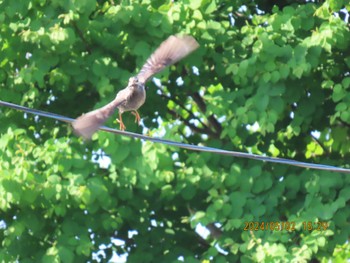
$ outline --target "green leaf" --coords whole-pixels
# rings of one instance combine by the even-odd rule
[[[329,18],[331,14],[330,13],[329,4],[328,0],[327,2],[324,2],[324,4],[316,10],[315,15],[322,19],[326,19],[325,20]]]
[[[74,256],[73,252],[69,249],[65,247],[61,246],[62,247],[58,247],[58,253],[60,257],[62,260],[63,261],[68,263],[73,262],[74,262]]]
[[[156,27],[160,25],[162,23],[163,17],[160,13],[152,13],[151,17],[150,15],[150,21],[149,19],[151,26]]]
[[[342,8],[344,4],[343,0],[329,0],[329,5],[332,11],[337,12]]]
[[[205,10],[205,14],[210,14],[215,11],[217,10],[217,6],[215,1],[209,1],[209,4]]]
[[[220,23],[212,20],[210,20],[207,24],[207,29],[212,29],[218,31],[222,29],[222,27]]]
[[[148,56],[150,52],[149,53],[150,48],[149,44],[143,41],[138,41],[140,42],[137,42],[133,50],[133,52],[136,54],[134,55],[144,56],[142,57]]]
[[[256,101],[256,108],[260,111],[264,111],[267,107],[267,106],[269,103],[269,97],[266,95],[262,96],[259,100]]]
[[[202,4],[202,0],[193,0],[189,1],[189,7],[193,10],[199,9],[200,8]]]
[[[206,212],[201,211],[197,211],[194,216],[193,219],[194,220],[199,221],[203,218],[204,218],[206,214],[204,213]]]
[[[343,89],[342,85],[338,84],[337,83],[334,87],[334,89],[333,93],[332,98],[334,102],[337,102],[344,98],[346,94],[344,90]]]
[[[350,112],[344,111],[345,112],[341,112],[340,119],[345,122],[349,123],[350,121]]]
[[[96,0],[88,0],[84,1],[74,0],[72,1],[74,6],[79,13],[82,13],[86,15],[86,16],[90,15],[93,10],[95,9],[96,5]]]
[[[201,20],[203,19],[202,13],[198,10],[194,10],[193,15],[192,17],[194,18],[192,19]]]
[[[182,197],[186,200],[190,200],[194,197],[196,193],[196,189],[191,185],[189,185],[185,187],[181,192]]]
[[[335,111],[345,111],[348,107],[346,103],[342,102],[340,103],[338,103],[335,109],[337,110]]]

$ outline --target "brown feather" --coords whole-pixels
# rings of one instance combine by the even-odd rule
[[[183,58],[192,52],[200,46],[195,39],[191,36],[183,35],[185,36],[174,36],[172,35],[162,43],[156,51],[151,55],[142,68],[137,76],[140,82],[144,83],[152,76],[157,73],[161,71],[166,67],[175,63]]]
[[[94,132],[113,114],[116,108],[126,101],[122,98],[117,98],[111,102],[103,107],[87,113],[81,116],[75,120],[72,124],[74,131],[77,135],[81,136],[86,139],[90,139]]]

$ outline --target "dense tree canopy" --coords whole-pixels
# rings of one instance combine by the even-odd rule
[[[349,167],[350,157],[350,65],[349,0],[305,1],[245,1],[216,1],[202,0],[186,1],[46,0],[22,1],[0,0],[0,99],[6,101],[67,116],[74,117],[105,104],[114,98],[117,91],[127,85],[128,78],[137,72],[154,49],[171,34],[182,33],[194,35],[201,47],[190,56],[156,76],[161,82],[148,81],[147,101],[140,111],[143,126],[136,126],[132,114],[125,114],[124,120],[128,130],[182,142],[310,162]],[[70,127],[64,123],[2,107],[0,111],[0,262],[81,262],[110,259],[114,255],[124,255],[129,262],[172,262],[178,260],[189,262],[284,262],[326,262],[330,259],[340,262],[350,257],[350,176],[346,174],[313,170],[185,150],[102,132],[95,134],[92,141],[85,142],[73,134]],[[198,234],[195,230],[200,224],[210,230],[207,236]],[[112,163],[102,168],[98,161],[106,154]],[[118,124],[112,118],[106,125],[114,127]]]

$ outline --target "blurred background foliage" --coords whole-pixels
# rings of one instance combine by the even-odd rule
[[[0,99],[6,101],[72,117],[101,106],[113,99],[117,91],[127,85],[128,78],[137,72],[154,49],[171,34],[184,33],[195,36],[201,47],[187,58],[156,76],[158,80],[148,82],[147,101],[141,109],[142,126],[137,127],[131,114],[124,117],[128,130],[183,142],[304,161],[348,167],[350,140],[350,65],[349,0],[283,1],[214,1],[204,0],[184,1],[48,0],[20,1],[0,0]],[[318,171],[189,151],[100,132],[89,143],[77,138],[66,124],[1,107],[0,117],[0,262],[75,262],[121,260],[127,258],[128,262],[330,262],[343,262],[350,257],[350,175]],[[295,231],[244,231],[245,222],[282,222],[295,222]],[[304,229],[304,222],[328,222],[328,229]],[[200,234],[195,230],[199,225],[207,229]],[[112,118],[106,125],[117,126]]]

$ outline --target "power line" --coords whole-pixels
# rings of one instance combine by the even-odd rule
[[[284,164],[306,168],[329,171],[348,173],[350,173],[350,169],[320,164],[316,164],[304,162],[297,161],[289,159],[271,157],[254,154],[232,151],[224,150],[211,147],[202,146],[194,145],[156,138],[148,136],[130,132],[113,129],[105,126],[100,127],[100,131],[101,130],[112,133],[139,139],[144,140],[150,141],[156,143],[160,143],[190,150],[231,156],[235,157],[253,159],[267,162]],[[7,102],[1,101],[0,99],[0,105],[19,110],[28,113],[40,116],[55,119],[64,122],[68,123],[72,123],[74,119],[60,115],[52,113],[34,109]]]

